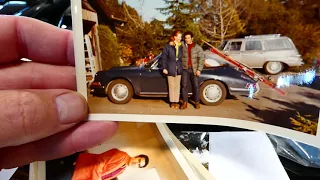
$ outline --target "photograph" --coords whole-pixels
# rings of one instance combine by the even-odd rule
[[[8,169],[1,169],[0,172],[0,179],[5,180],[5,179],[12,180],[29,180],[30,175],[31,177],[29,165],[24,165],[19,167]]]
[[[156,123],[149,123],[120,122],[118,131],[116,135],[106,142],[85,151],[79,152],[69,156],[48,161],[41,163],[45,172],[38,172],[43,179],[48,180],[91,180],[95,179],[112,180],[131,180],[133,176],[140,180],[154,179],[155,180],[194,179],[195,175],[190,166],[183,157],[170,138],[166,138],[163,134],[158,128]]]
[[[208,132],[188,131],[175,131],[171,133],[179,140],[179,142],[200,162],[208,171],[209,169],[209,155],[210,157],[209,148],[209,134]],[[170,130],[171,129],[167,130],[170,131]]]
[[[216,179],[278,179],[280,180],[289,179],[287,174],[289,170],[290,166],[283,166],[279,158],[283,154],[277,154],[276,149],[272,144],[267,134],[263,132],[240,130],[233,131],[232,129],[225,131],[221,128],[217,132],[218,127],[217,126],[211,129],[215,132],[204,131],[174,130],[172,131],[170,127],[166,127],[167,131],[174,140],[182,153],[204,174],[210,175]],[[299,165],[292,162],[291,165],[293,167]],[[290,150],[284,148],[283,151]],[[291,158],[291,161],[296,161]],[[311,154],[311,151],[307,151]]]
[[[293,1],[235,0],[217,0],[213,1],[195,0],[174,1],[164,0],[147,1],[139,0],[84,0],[73,3],[78,7],[73,9],[74,25],[75,51],[77,74],[78,91],[86,97],[90,111],[89,120],[103,120],[170,123],[216,124],[267,131],[273,134],[294,138],[318,146],[317,139],[320,102],[320,38],[319,11],[320,3],[315,1],[302,1],[301,5]],[[80,5],[83,11],[78,11]]]
[[[175,129],[174,130],[169,126],[166,124],[161,124],[162,128],[166,131],[167,135],[170,137],[184,157],[188,162],[197,176],[198,180],[216,180],[216,179],[209,171],[209,160],[204,158],[209,158],[208,153],[208,152],[204,153],[203,150],[208,147],[202,146],[201,146],[200,150],[198,145],[203,144],[204,141],[209,138],[204,136],[206,135],[200,135],[201,133],[206,134],[206,132],[187,131],[183,131]],[[190,136],[194,136],[194,138],[192,137]],[[204,143],[207,144],[208,146],[208,143]]]

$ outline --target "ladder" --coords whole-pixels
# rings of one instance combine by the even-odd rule
[[[95,58],[94,57],[92,48],[91,43],[90,37],[87,35],[85,35],[84,40],[85,48],[84,46],[85,54],[85,66],[87,74],[87,79],[90,78],[90,80],[87,80],[87,83],[91,83],[94,79],[94,77],[96,73],[95,60],[94,62]]]
[[[274,83],[268,80],[267,79],[264,75],[262,75],[255,71],[251,68],[229,57],[223,53],[207,42],[203,40],[201,40],[209,46],[211,47],[210,51],[215,54],[216,54],[227,61],[230,64],[240,69],[241,70],[250,77],[254,79],[256,81],[260,81],[265,84],[269,87],[279,92],[280,94],[284,95],[288,94],[285,91],[279,88],[276,87],[278,86]]]

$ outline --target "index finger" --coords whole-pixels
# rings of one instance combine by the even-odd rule
[[[0,64],[4,63],[8,63],[19,60],[23,58],[31,59],[33,61],[51,64],[67,65],[68,64],[74,65],[74,56],[72,31],[65,30],[46,23],[32,18],[0,15],[0,33]]]

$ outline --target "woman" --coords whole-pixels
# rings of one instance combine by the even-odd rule
[[[170,41],[165,47],[162,54],[163,72],[163,73],[167,75],[169,91],[169,95],[170,107],[173,108],[179,108],[180,86],[182,70],[182,42],[181,44],[182,35],[181,31],[176,30],[172,35],[170,39]]]

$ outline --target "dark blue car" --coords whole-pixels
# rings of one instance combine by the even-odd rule
[[[143,66],[137,67],[138,66],[116,67],[106,71],[100,71],[96,73],[94,80],[89,86],[93,94],[98,93],[102,93],[108,96],[111,102],[118,104],[125,104],[129,102],[134,95],[146,97],[168,97],[168,85],[166,75],[162,74],[161,59],[161,54]],[[240,94],[249,95],[249,86],[253,85],[255,94],[259,92],[259,85],[251,78],[228,64],[223,64],[217,67],[204,68],[199,78],[200,88],[200,94],[201,102],[206,105],[216,106],[222,103],[228,95]],[[189,85],[189,95],[192,95],[192,87],[190,82]]]

